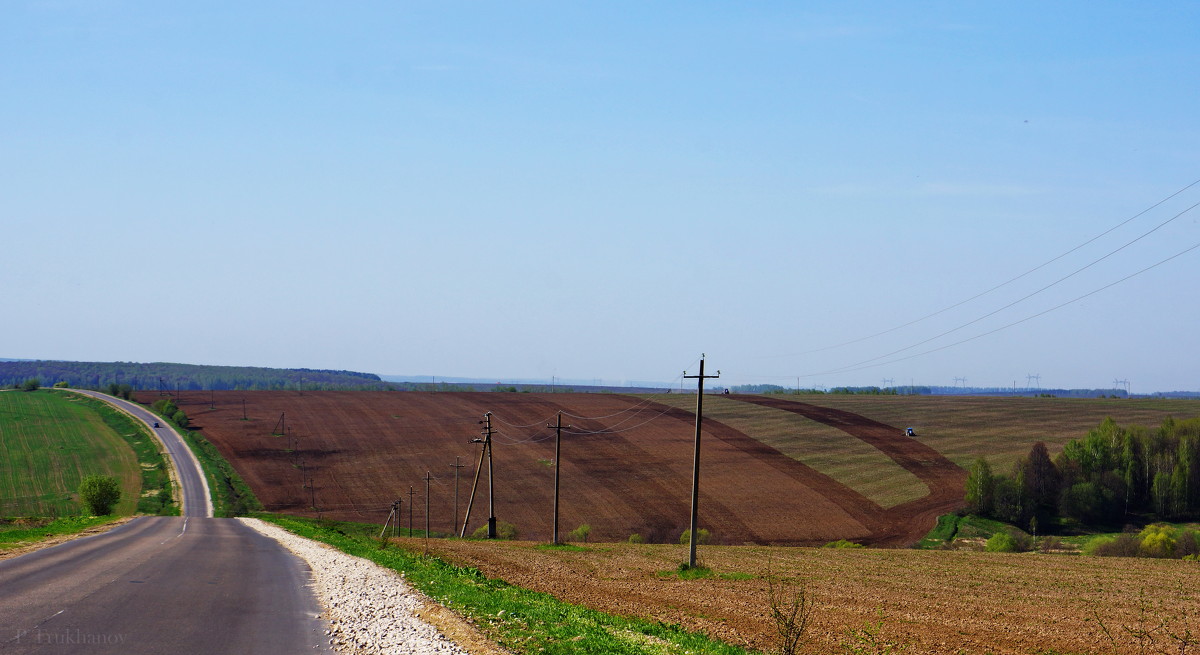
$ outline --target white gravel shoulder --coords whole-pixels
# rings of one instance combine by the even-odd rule
[[[325,610],[331,626],[327,632],[331,646],[340,653],[350,653],[434,655],[469,655],[467,651],[443,635],[434,627],[415,616],[426,599],[407,584],[402,575],[362,558],[351,556],[328,546],[293,534],[283,529],[257,519],[239,518],[245,525],[275,540],[309,564],[314,576],[314,591]]]

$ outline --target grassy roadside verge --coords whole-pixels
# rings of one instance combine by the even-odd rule
[[[0,552],[10,549],[39,542],[51,537],[78,533],[91,528],[120,520],[122,517],[110,515],[98,517],[67,517],[54,519],[48,518],[0,518]]]
[[[346,553],[368,559],[380,565],[403,573],[407,582],[420,591],[472,621],[489,637],[505,648],[519,654],[568,654],[587,653],[623,655],[669,655],[689,653],[712,653],[720,655],[746,655],[753,652],[687,631],[676,625],[610,615],[561,601],[548,594],[532,591],[485,577],[478,569],[453,566],[439,559],[410,552],[394,546],[383,548],[375,537],[378,526],[269,515],[256,515],[298,535],[328,544]]]
[[[169,468],[159,443],[141,423],[103,401],[80,394],[71,393],[68,397],[74,402],[81,404],[96,412],[105,424],[131,446],[140,465],[142,481],[141,492],[137,505],[137,512],[154,515],[180,515],[180,510],[177,499],[172,498]],[[65,394],[69,392],[54,392]]]
[[[223,456],[219,452],[201,433],[180,429],[183,438],[198,460],[207,479],[212,496],[214,517],[231,517],[244,515],[252,511],[260,511],[262,506],[249,487]]]

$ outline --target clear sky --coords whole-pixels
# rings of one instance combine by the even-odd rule
[[[1086,266],[1200,202],[1200,185],[1015,282],[931,318],[861,341],[958,303],[1062,255],[1200,179],[1200,4],[1193,2],[670,3],[230,2],[47,1],[0,4],[0,199],[2,230],[0,357],[351,369],[385,374],[669,381],[704,353],[725,384],[766,382],[788,385],[951,384],[1024,386],[1037,373],[1042,387],[1109,387],[1127,378],[1134,392],[1200,388],[1200,248],[1060,309],[959,345],[921,354],[1013,323],[1099,289],[1200,243],[1200,207],[1024,302],[1001,308]]]

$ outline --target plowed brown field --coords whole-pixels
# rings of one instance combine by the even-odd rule
[[[947,551],[749,547],[701,547],[701,558],[717,574],[708,579],[682,580],[667,573],[688,557],[684,546],[607,544],[588,545],[586,552],[550,551],[528,544],[434,539],[429,546],[440,558],[481,569],[485,574],[607,612],[679,624],[735,644],[771,651],[775,645],[765,577],[769,563],[772,574],[784,579],[803,580],[816,606],[804,653],[1020,654],[1083,653],[1192,653],[1195,646],[1182,651],[1171,635],[1200,634],[1200,603],[1195,590],[1196,563],[1183,561]],[[874,648],[849,633],[878,627]],[[1105,637],[1096,618],[1104,622],[1117,640],[1116,647]],[[1153,630],[1142,645],[1130,630]],[[422,542],[414,540],[409,546],[420,550]]]
[[[424,475],[431,472],[430,521],[433,531],[454,532],[454,460],[460,459],[459,516],[464,514],[479,451],[470,441],[478,436],[485,411],[493,415],[496,517],[516,525],[523,538],[548,539],[551,531],[554,438],[548,425],[559,410],[565,412],[561,470],[560,530],[564,533],[585,522],[592,527],[592,540],[620,541],[635,533],[652,542],[673,542],[688,524],[695,414],[633,397],[602,394],[431,393],[405,392],[228,392],[188,392],[177,402],[250,484],[268,509],[309,515],[314,501],[323,514],[336,519],[384,522],[393,499],[403,499],[402,525],[407,526],[410,509],[416,529],[424,526]],[[837,481],[724,424],[706,420],[702,448],[701,525],[713,532],[715,543],[812,545],[841,538],[895,546],[919,539],[961,488],[958,470],[939,471],[931,504],[917,501],[887,510]],[[908,463],[929,454],[906,455],[913,445],[899,430],[859,417],[862,428],[846,424],[844,411],[827,420],[841,422],[837,427]],[[470,532],[487,519],[486,469],[471,513]]]

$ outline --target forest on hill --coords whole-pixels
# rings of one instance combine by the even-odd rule
[[[135,390],[331,390],[348,389],[381,390],[398,389],[398,385],[386,383],[376,374],[340,370],[296,369],[196,365],[170,363],[33,361],[0,361],[0,386],[11,387],[36,378],[44,387],[64,382],[71,387],[101,389],[114,385],[126,385]]]

